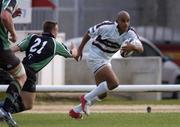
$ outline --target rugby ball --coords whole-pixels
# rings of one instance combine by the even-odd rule
[[[122,48],[123,47],[127,45],[127,43],[129,43],[134,44],[133,40],[132,42],[129,42],[129,40],[125,40],[122,44],[120,50],[120,55],[123,57],[127,57],[133,54],[134,52],[135,51],[126,52],[128,51],[123,51]]]
[[[132,51],[128,52],[122,51],[120,51],[120,53],[122,57],[126,57],[130,56],[135,52]]]

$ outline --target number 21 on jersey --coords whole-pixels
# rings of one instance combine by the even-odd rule
[[[41,52],[47,43],[47,41],[43,41],[39,38],[38,38],[34,41],[35,43],[31,46],[30,51],[32,53],[42,54],[41,53]],[[28,55],[29,59],[34,55],[30,54]],[[42,45],[41,46],[41,47],[38,46]]]

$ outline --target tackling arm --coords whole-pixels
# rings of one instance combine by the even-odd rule
[[[71,52],[74,59],[77,55],[78,51],[74,44],[75,43],[71,43]]]

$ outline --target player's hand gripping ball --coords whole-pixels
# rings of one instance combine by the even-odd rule
[[[135,42],[133,41],[125,40],[122,44],[120,50],[120,55],[123,57],[127,57],[133,54],[135,52],[133,51],[127,51],[121,49],[129,44],[127,43],[133,44],[131,45],[135,45]]]

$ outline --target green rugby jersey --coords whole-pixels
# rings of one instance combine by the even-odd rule
[[[35,71],[36,72],[40,71],[43,67],[44,67],[53,59],[55,55],[60,55],[66,57],[64,58],[71,57],[72,57],[71,51],[62,43],[55,40],[56,39],[52,37],[54,36],[48,33],[43,33],[42,35],[38,35],[34,34],[28,35],[25,39],[21,41],[18,45],[19,46],[21,51],[25,51],[25,55],[26,55],[24,59],[23,60],[23,64],[29,67]]]
[[[10,47],[10,43],[8,39],[8,32],[2,23],[0,19],[0,48],[5,49],[9,49]],[[0,5],[0,10],[2,13],[2,10],[6,10],[12,14],[13,14],[16,8],[17,4],[17,0],[1,0]]]

